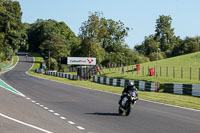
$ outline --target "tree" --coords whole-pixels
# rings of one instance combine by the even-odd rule
[[[145,37],[145,39],[143,43],[143,44],[145,48],[145,55],[147,55],[147,56],[151,54],[152,53],[157,51],[157,47],[158,49],[160,47],[160,43],[154,40],[154,35],[150,35],[149,37]]]
[[[109,60],[103,55],[111,53],[112,52],[114,53],[119,52],[122,50],[124,43],[124,39],[128,34],[129,27],[124,27],[124,24],[120,21],[117,22],[111,19],[105,19],[107,18],[103,17],[103,14],[98,12],[95,12],[90,15],[87,21],[83,22],[82,26],[80,28],[80,35],[79,35],[81,40],[80,47],[80,56],[88,56],[90,51],[90,54],[90,55],[97,58],[99,63],[100,63],[104,60]],[[94,53],[96,52],[91,52],[94,49],[99,49],[98,54]]]
[[[166,16],[162,15],[156,20],[155,40],[159,42],[160,42],[160,47],[161,51],[162,51],[169,57],[170,57],[173,49],[176,43],[175,41],[174,28],[171,27],[172,22],[172,18],[170,16]]]
[[[4,48],[3,44],[4,40],[4,34],[2,33],[0,33],[0,63],[3,59],[4,61],[5,56],[4,52]]]
[[[20,43],[21,41],[20,46],[20,50],[29,50],[28,37],[28,29],[30,28],[30,24],[26,23],[23,23],[21,26],[21,39]]]
[[[56,59],[58,63],[59,60],[59,70],[61,66],[61,57],[63,57],[69,55],[69,51],[67,49],[67,45],[66,47],[65,41],[62,37],[56,34],[50,34],[47,38],[40,46],[40,48],[42,51],[43,52],[47,55],[51,54],[50,55],[50,57]]]
[[[57,59],[51,58],[49,59],[48,59],[46,63],[48,65],[46,65],[48,70],[58,70],[58,64],[56,60]],[[49,64],[50,62],[50,66]],[[50,68],[49,69],[49,67],[50,67]]]
[[[21,41],[22,41],[21,26],[21,18],[22,14],[19,2],[10,0],[0,0],[0,39],[0,46],[2,47],[0,50],[1,58],[2,60],[11,59],[12,55],[13,55],[17,52],[20,47]]]
[[[199,50],[199,45],[196,39],[194,38],[186,37],[186,38],[182,44],[180,49],[182,50],[184,54],[186,54],[196,52]]]
[[[179,48],[182,43],[182,39],[179,38],[181,37],[176,37],[174,34],[174,28],[171,27],[172,22],[172,18],[170,16],[160,15],[158,19],[156,21],[156,25],[155,34],[153,34],[147,37],[145,37],[144,42],[140,45],[136,45],[134,48],[139,52],[149,57],[151,61],[152,60],[155,60],[157,48],[160,48],[161,51],[159,53],[159,58],[163,58],[170,57],[178,55],[182,53]]]
[[[51,34],[56,34],[62,37],[63,38],[68,50],[70,51],[73,46],[74,45],[78,43],[76,36],[67,25],[63,22],[58,22],[54,20],[50,19],[48,20],[44,20],[38,19],[35,23],[30,25],[30,27],[28,31],[28,35],[29,37],[28,42],[30,45],[30,49],[34,51],[36,51],[40,50],[39,47],[49,36]]]
[[[151,62],[152,61],[156,59],[157,50],[160,46],[160,42],[159,42],[155,40],[155,36],[153,35],[151,35],[147,37],[146,36],[144,42],[140,45],[136,45],[134,48],[139,52],[150,58]],[[158,55],[160,56],[158,57],[161,57],[158,59],[161,59],[165,57],[165,54],[163,53]]]

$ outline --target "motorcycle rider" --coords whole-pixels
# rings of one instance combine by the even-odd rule
[[[135,91],[135,97],[132,102],[137,101],[138,100],[138,96],[137,89],[134,84],[134,83],[130,81],[128,85],[124,87],[124,91],[123,89],[122,94],[119,100],[119,104],[120,106],[124,95],[125,94],[129,93],[130,91],[133,92]]]

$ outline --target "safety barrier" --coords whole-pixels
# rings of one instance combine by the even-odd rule
[[[135,80],[123,79],[119,79],[103,77],[94,76],[93,79],[94,82],[102,84],[110,85],[114,86],[118,86],[122,87],[127,86],[130,81],[133,82],[136,87],[140,90],[156,92],[159,90],[159,86],[157,83],[142,81]],[[164,92],[177,94],[188,95],[200,97],[200,85],[194,84],[184,84],[172,83],[170,84],[164,84]],[[78,80],[78,76],[70,74],[64,74],[59,72],[49,71],[45,71],[45,74],[48,75],[65,78],[73,80]]]
[[[114,86],[118,86],[122,87],[127,86],[130,81],[133,82],[137,89],[138,88],[140,90],[148,91],[152,91],[154,92],[158,91],[158,87],[157,83],[149,82],[134,80],[123,79],[119,79],[103,77],[94,76],[93,79],[94,82],[102,84],[110,85]]]
[[[45,71],[45,74],[48,75],[54,76],[58,77],[65,78],[73,80],[78,80],[78,76],[70,74],[66,74],[58,72],[52,71]]]
[[[171,84],[164,84],[165,89],[164,90],[165,92],[177,94],[187,95],[196,96],[200,97],[200,85],[194,84],[182,84],[175,83]]]

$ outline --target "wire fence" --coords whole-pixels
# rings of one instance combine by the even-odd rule
[[[200,66],[189,67],[185,66],[181,67],[163,66],[157,66],[157,69],[156,66],[143,66],[141,65],[139,70],[135,65],[129,66],[122,66],[119,64],[110,64],[112,65],[104,66],[99,66],[101,70],[101,72],[108,74],[110,74],[116,76],[116,77],[120,75],[129,76],[134,76],[132,75],[143,77],[153,76],[156,77],[156,76],[160,78],[178,79],[189,80],[193,80],[200,81]],[[65,72],[77,72],[77,67],[75,66],[66,69]],[[154,74],[151,73],[152,69]]]
[[[107,73],[114,73],[118,75],[120,74],[123,75],[130,75],[147,76],[156,76],[162,78],[183,79],[190,80],[196,80],[200,81],[200,67],[177,67],[165,66],[167,67],[161,66],[140,66],[140,69],[136,68],[136,66],[124,66],[124,67],[116,64],[112,64],[112,65],[106,67],[104,66],[100,66],[103,71]],[[150,68],[153,72],[153,73],[150,72]]]

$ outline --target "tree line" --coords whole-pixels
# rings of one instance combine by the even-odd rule
[[[52,57],[49,59],[47,59],[47,65],[50,62],[50,69],[61,69],[61,65],[63,57],[69,57],[67,56],[78,57],[96,57],[98,64],[106,65],[112,62],[112,64],[118,64],[122,63],[127,64],[132,64],[144,62],[145,57],[139,54],[137,51],[130,49],[124,40],[128,34],[129,28],[124,26],[124,24],[120,21],[115,21],[111,19],[106,19],[102,13],[96,12],[90,14],[87,21],[83,22],[80,28],[80,31],[77,37],[72,30],[63,22],[58,22],[54,20],[50,19],[48,20],[44,20],[38,19],[35,23],[31,24],[26,24],[28,37],[27,42],[27,49],[36,52],[40,51],[47,57]]]
[[[145,38],[142,44],[134,46],[135,50],[143,54],[148,57],[152,61],[156,60],[158,53],[158,58],[160,59],[172,57],[185,54],[191,53],[195,52],[200,51],[200,36],[192,37],[186,37],[185,39],[181,39],[179,36],[175,36],[174,29],[171,25],[172,25],[172,19],[170,16],[160,15],[156,22],[155,34],[152,34],[146,37]]]
[[[19,51],[17,50],[27,50],[33,52],[40,52],[47,60],[47,67],[52,67],[49,69],[61,69],[63,57],[73,56],[74,57],[97,57],[97,64],[107,65],[111,63],[114,64],[121,64],[130,65],[156,59],[158,47],[159,49],[159,59],[180,55],[189,53],[199,51],[199,37],[193,37],[195,38],[188,37],[183,40],[181,38],[174,35],[174,30],[171,26],[172,18],[168,16],[161,15],[156,21],[156,26],[155,33],[145,38],[142,44],[137,45],[132,49],[125,43],[125,39],[128,35],[130,28],[125,26],[123,22],[105,18],[102,13],[98,12],[90,13],[87,20],[83,22],[80,27],[78,36],[75,34],[66,23],[50,19],[46,20],[39,19],[31,24],[21,22],[21,18],[22,14],[19,2],[10,0],[0,0],[0,59],[1,61],[9,59]]]

